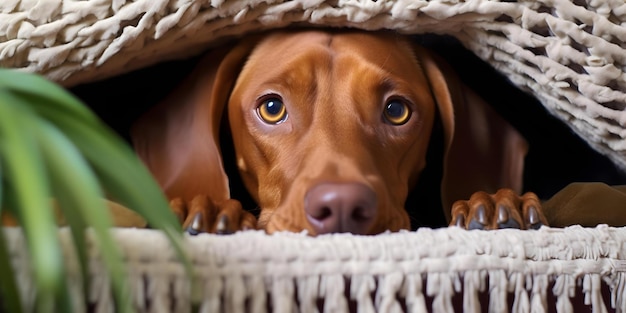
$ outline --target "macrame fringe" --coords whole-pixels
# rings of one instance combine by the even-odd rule
[[[626,312],[626,228],[599,227],[595,228],[570,227],[563,229],[543,228],[537,231],[502,230],[496,231],[466,231],[455,228],[421,229],[416,232],[387,233],[376,236],[358,236],[346,234],[325,235],[314,238],[302,234],[282,233],[271,235],[256,231],[243,232],[228,236],[202,235],[186,238],[187,250],[194,266],[194,277],[188,277],[163,234],[155,230],[132,229],[116,229],[112,231],[122,251],[126,263],[132,302],[138,312],[325,312],[345,312],[355,308],[358,312],[504,312],[565,312],[588,311],[599,313],[611,311]],[[78,299],[85,293],[94,312],[114,312],[114,304],[110,289],[110,284],[91,233],[88,237],[90,258],[90,289],[80,290],[81,275],[71,243],[71,236],[66,228],[59,232],[65,255],[68,279],[73,283],[70,292],[78,308],[84,308]],[[20,289],[28,305],[36,297],[23,237],[18,229],[5,229],[10,253]]]

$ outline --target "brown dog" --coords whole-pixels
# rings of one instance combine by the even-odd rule
[[[451,224],[469,228],[534,228],[546,223],[536,196],[529,194],[519,196],[526,145],[522,137],[426,51],[397,34],[354,31],[300,31],[276,32],[243,40],[234,47],[211,52],[178,90],[139,121],[133,131],[135,149],[159,182],[185,226],[192,231],[228,232],[243,228],[261,228],[269,232],[306,230],[311,234],[338,232],[372,234],[409,228],[409,218],[404,208],[406,198],[426,164],[425,157],[435,119],[440,119],[444,129],[445,169],[442,185],[444,207],[453,208],[445,214]],[[236,152],[236,162],[246,187],[261,209],[258,221],[230,196],[219,146],[220,122],[226,111]]]

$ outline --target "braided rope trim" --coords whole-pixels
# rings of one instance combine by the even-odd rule
[[[164,235],[158,231],[137,229],[116,229],[112,231],[125,258],[133,303],[139,312],[188,312],[195,306],[201,312],[266,312],[271,308],[276,312],[292,312],[296,309],[302,312],[345,312],[351,303],[364,312],[397,311],[405,306],[410,311],[425,312],[429,307],[435,312],[451,312],[453,298],[461,296],[464,311],[477,312],[488,307],[490,312],[501,312],[510,307],[516,312],[547,312],[551,307],[560,312],[571,312],[574,308],[572,299],[578,293],[594,312],[602,312],[611,307],[622,313],[626,308],[626,229],[609,227],[585,228],[577,226],[563,229],[543,228],[537,231],[504,230],[494,231],[465,231],[457,228],[421,229],[416,232],[387,233],[376,236],[358,236],[347,234],[326,235],[313,238],[304,234],[282,233],[270,236],[258,231],[241,232],[230,236],[202,235],[186,238],[186,246],[194,267],[194,279],[188,278]],[[109,312],[113,306],[108,279],[91,234],[88,239],[91,264],[90,271],[92,284],[87,295],[96,312]],[[23,294],[33,299],[35,295],[30,277],[24,239],[17,229],[6,229],[9,250]],[[68,228],[59,233],[64,248],[68,279],[74,283],[71,292],[75,297],[85,292],[80,287],[80,276]],[[604,302],[601,292],[603,283],[610,291],[610,301]],[[480,301],[480,294],[487,294],[489,301]],[[509,293],[515,297],[507,303]]]
[[[598,151],[606,155],[622,168],[626,169],[626,43],[626,4],[621,0],[525,0],[501,2],[493,0],[397,0],[387,1],[355,0],[252,0],[248,1],[228,0],[108,0],[86,1],[62,0],[32,1],[6,0],[0,2],[0,66],[40,73],[66,86],[70,86],[115,75],[166,60],[194,55],[231,37],[258,31],[289,26],[307,26],[353,27],[367,30],[390,29],[409,34],[434,33],[453,35],[472,51],[506,75],[519,87],[534,94],[552,114],[561,119]]]

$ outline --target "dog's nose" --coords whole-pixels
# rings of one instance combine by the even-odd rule
[[[375,219],[377,211],[377,198],[375,193],[371,188],[359,183],[323,183],[315,186],[306,193],[304,202],[305,212],[310,223],[313,227],[317,234],[333,233],[340,232],[347,232],[357,234],[366,234]]]

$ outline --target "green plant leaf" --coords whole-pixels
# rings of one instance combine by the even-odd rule
[[[52,214],[52,209],[49,199],[49,189],[43,165],[32,129],[33,123],[32,114],[20,99],[7,92],[3,92],[0,98],[0,115],[3,119],[0,123],[0,136],[3,142],[3,148],[0,153],[6,168],[4,174],[13,184],[16,202],[19,207],[17,217],[21,224],[29,246],[35,280],[38,287],[37,300],[38,310],[42,312],[53,310],[56,296],[64,281],[62,256],[56,228]]]
[[[73,141],[92,165],[107,193],[131,209],[137,212],[146,219],[151,227],[160,229],[166,233],[185,265],[187,272],[191,275],[191,265],[186,257],[182,244],[182,230],[177,218],[171,211],[167,202],[159,187],[141,161],[137,157],[132,149],[105,125],[77,99],[56,85],[40,77],[13,72],[12,75],[19,74],[20,78],[11,76],[8,85],[22,97],[28,100],[34,110],[43,117],[51,121]],[[0,85],[2,85],[2,73],[0,68]],[[23,88],[28,84],[32,88]]]
[[[87,292],[90,285],[89,266],[87,248],[87,242],[85,238],[85,230],[87,229],[88,225],[80,214],[76,214],[76,208],[69,198],[71,197],[72,190],[68,190],[66,186],[55,181],[54,175],[51,172],[52,187],[51,185],[52,193],[54,194],[60,208],[66,208],[63,212],[64,218],[70,228],[74,247],[76,251],[77,256],[80,267],[82,282],[81,290]],[[79,299],[82,303],[83,307],[74,307],[74,311],[81,312],[86,310],[81,310],[87,307],[88,303],[87,299],[85,296],[83,299]]]
[[[0,229],[0,277],[3,277],[0,280],[0,296],[5,304],[4,308],[0,306],[0,310],[4,309],[7,312],[12,312],[19,313],[23,312],[20,293],[19,294],[11,260],[3,229]],[[2,189],[0,185],[0,190]]]
[[[99,204],[93,205],[94,197],[101,196],[101,190],[93,186],[93,172],[97,175],[108,195],[142,215],[152,227],[162,230],[167,235],[184,264],[188,274],[192,275],[192,267],[183,249],[181,228],[154,179],[131,149],[76,98],[58,86],[38,76],[0,68],[0,165],[4,165],[4,171],[0,173],[0,194],[8,192],[0,203],[8,204],[24,228],[29,250],[33,259],[35,282],[38,289],[38,310],[52,309],[56,296],[58,308],[69,309],[69,300],[64,278],[56,227],[53,223],[51,204],[49,200],[50,190],[60,203],[66,220],[69,224],[81,264],[87,261],[83,233],[84,227],[93,227],[103,252],[107,249],[115,249],[114,242],[105,239],[110,221],[101,215],[109,212],[102,209],[102,198],[98,199]],[[123,272],[119,264],[119,255],[103,253],[104,260],[112,273]],[[81,178],[91,177],[88,187],[75,185],[80,183],[69,164],[73,164],[81,159],[78,171]],[[113,281],[114,287],[118,300],[129,294],[122,283]],[[77,191],[82,194],[86,188],[90,196],[74,195]],[[54,259],[41,258],[49,253]],[[52,141],[65,148],[55,151],[58,147]],[[92,216],[93,207],[99,212]],[[1,181],[9,184],[2,188]],[[82,277],[87,277],[84,267]],[[38,212],[37,221],[33,218]],[[54,183],[50,186],[48,178]],[[121,311],[127,310],[125,304]]]
[[[91,113],[79,100],[68,94],[57,86],[39,77],[27,75],[29,76],[11,79],[11,86],[19,96],[28,100],[34,110],[43,117],[53,122],[71,139],[96,139],[99,144],[106,145],[106,149],[97,144],[93,143],[82,145],[77,143],[77,145],[90,161],[95,166],[104,164],[103,170],[111,164],[115,164],[132,172],[123,173],[127,176],[122,181],[133,181],[128,177],[140,179],[146,183],[142,187],[148,194],[153,196],[149,208],[131,207],[143,215],[144,211],[149,214],[146,217],[153,227],[162,224],[167,227],[180,228],[178,221],[170,209],[160,189],[150,174],[129,146]],[[161,211],[158,215],[164,216],[166,219],[150,220],[150,214],[154,211]],[[89,131],[89,136],[77,136],[76,130],[85,130]],[[23,88],[24,83],[37,88]],[[105,152],[105,157],[99,157],[100,152]],[[2,83],[2,73],[0,69],[0,86]],[[137,198],[147,198],[145,194]],[[114,160],[108,160],[107,157],[114,157]],[[52,94],[56,96],[49,98],[48,94]],[[58,95],[60,90],[63,95]],[[14,82],[19,81],[19,85]]]
[[[0,215],[2,212],[3,205],[2,207],[3,201],[3,181],[2,177],[3,177],[2,161],[0,158]],[[0,149],[2,148],[1,139],[0,140]]]
[[[4,234],[4,230],[0,228],[0,277],[4,277],[0,281],[0,298],[2,298],[2,303],[6,303],[5,308],[8,312],[13,312],[20,313],[23,311],[21,305],[21,298],[19,293],[14,275],[14,272]],[[3,169],[2,159],[0,156],[0,217],[2,214],[4,202],[3,193],[4,192]],[[1,138],[0,140],[0,150],[3,150]],[[2,118],[0,116],[0,123],[2,122]]]
[[[84,251],[84,239],[80,240],[85,235],[84,220],[94,231],[98,242],[100,254],[110,275],[119,312],[128,312],[132,311],[130,304],[128,285],[125,281],[125,275],[124,266],[121,260],[121,255],[109,232],[112,225],[112,221],[97,180],[91,169],[76,147],[55,127],[45,121],[39,121],[36,133],[41,150],[47,164],[52,184],[58,187],[59,192],[55,194],[61,204],[61,209],[65,218],[73,224],[72,231],[74,240],[78,238],[81,242],[75,244]],[[87,266],[86,262],[81,265]]]
[[[98,118],[77,98],[62,88],[40,76],[31,74],[24,73],[9,69],[4,69],[0,68],[0,88],[7,90],[16,95],[26,95],[39,98],[37,102],[40,102],[55,107],[63,108],[65,114],[70,114],[79,119],[89,122],[99,122]]]
[[[90,163],[97,174],[105,191],[118,201],[143,216],[152,227],[162,230],[169,238],[185,266],[188,273],[192,274],[192,267],[183,248],[182,239],[182,229],[177,219],[171,210],[161,190],[145,167],[130,148],[111,131],[101,123],[93,124],[74,118],[70,115],[63,114],[64,110],[41,103],[34,102],[33,107],[37,112],[57,125],[76,146]]]

